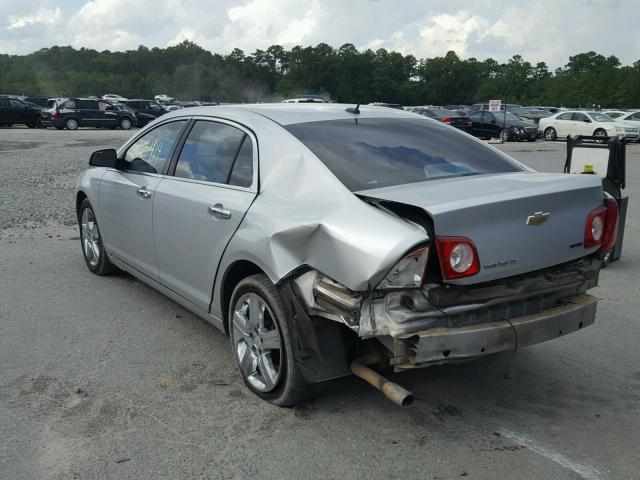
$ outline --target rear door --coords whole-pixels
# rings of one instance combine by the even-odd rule
[[[81,126],[97,127],[101,125],[101,115],[98,106],[98,102],[94,100],[76,99],[75,103],[77,111],[79,115],[79,122]]]
[[[153,239],[153,213],[156,188],[162,179],[181,132],[186,124],[186,120],[178,120],[165,123],[147,132],[130,145],[121,156],[121,168],[107,170],[101,180],[100,189],[99,219],[104,244],[108,252],[150,278],[158,281],[158,268]]]
[[[578,112],[574,112],[572,119],[572,125],[573,131],[572,135],[580,135],[591,136],[594,129],[590,119],[586,114]]]
[[[560,115],[556,118],[556,121],[553,126],[556,130],[557,136],[560,137],[565,137],[571,133],[573,129],[573,122],[572,124],[573,112],[568,112]]]
[[[12,123],[11,117],[12,119],[11,110],[9,104],[9,99],[5,97],[0,97],[0,124],[5,124]]]
[[[98,101],[98,111],[99,125],[100,127],[115,128],[118,123],[118,114],[111,104],[102,101]]]
[[[153,215],[155,243],[159,262],[159,274],[161,283],[202,309],[208,312],[218,264],[226,246],[238,227],[257,192],[257,144],[252,133],[240,125],[219,121],[197,120],[193,125],[176,160],[176,165],[171,167],[168,175],[157,188]]]

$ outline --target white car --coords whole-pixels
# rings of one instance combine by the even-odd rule
[[[154,100],[164,103],[172,102],[176,99],[165,94],[158,94],[160,95],[155,95]]]
[[[118,103],[119,102],[125,102],[129,99],[116,94],[106,94],[102,96],[102,99],[105,100],[112,102]]]
[[[609,110],[601,112],[603,113],[614,119],[617,119],[622,116],[627,114],[628,112],[613,110]]]
[[[626,126],[614,120],[610,117],[600,112],[576,111],[565,111],[540,120],[539,128],[543,133],[545,139],[551,141],[569,136],[592,136],[600,138],[603,140],[608,137],[623,136],[630,140],[637,140],[640,136],[640,131],[635,127]]]
[[[624,114],[616,119],[616,122],[620,123],[626,127],[634,127],[640,129],[640,111],[633,112],[624,112]],[[638,140],[640,143],[640,138]]]

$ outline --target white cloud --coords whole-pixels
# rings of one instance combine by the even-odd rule
[[[54,9],[44,7],[40,7],[36,12],[20,16],[21,15],[8,15],[7,20],[6,29],[11,30],[20,29],[28,26],[37,25],[54,26],[62,17],[62,11],[59,6]]]
[[[449,0],[445,3],[438,0],[353,0],[346,2],[342,0],[224,0],[115,0],[66,1],[57,0],[1,0],[0,5],[0,53],[25,53],[57,44],[100,49],[131,49],[141,44],[162,47],[189,39],[204,47],[223,54],[239,47],[248,53],[277,43],[289,48],[297,44],[312,45],[322,42],[338,47],[344,43],[351,43],[364,48],[396,50],[419,57],[444,55],[447,50],[454,50],[462,57],[507,59],[518,53],[533,62],[545,61],[553,67],[565,64],[569,55],[590,50],[620,57],[624,63],[631,63],[639,58],[640,31],[636,24],[637,0],[536,0]]]

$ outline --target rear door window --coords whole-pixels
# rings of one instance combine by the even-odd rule
[[[558,120],[571,120],[573,115],[573,113],[569,112],[570,113],[565,113],[558,116],[557,119]]]
[[[365,118],[308,122],[288,125],[284,127],[311,150],[348,189],[355,191],[433,180],[440,178],[482,174],[524,171],[524,167],[513,159],[456,130],[439,123],[418,117],[414,118]]]
[[[98,108],[98,102],[97,102],[93,100],[85,100],[79,99],[77,100],[76,101],[76,108],[80,109],[89,110],[97,110]]]
[[[224,184],[228,184],[233,165],[238,155],[246,135],[242,130],[225,124],[207,121],[197,121],[191,130],[181,151],[176,167],[174,175],[178,177]]]
[[[151,173],[162,173],[171,155],[173,148],[184,125],[187,120],[181,120],[162,125],[150,131],[137,140],[128,148],[124,158],[123,166],[124,170]]]

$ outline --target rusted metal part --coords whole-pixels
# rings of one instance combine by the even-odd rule
[[[388,380],[367,366],[382,362],[386,357],[379,351],[375,351],[357,357],[351,364],[351,370],[353,374],[364,380],[382,392],[385,396],[398,405],[404,407],[411,405],[414,400],[413,394],[397,384]]]

